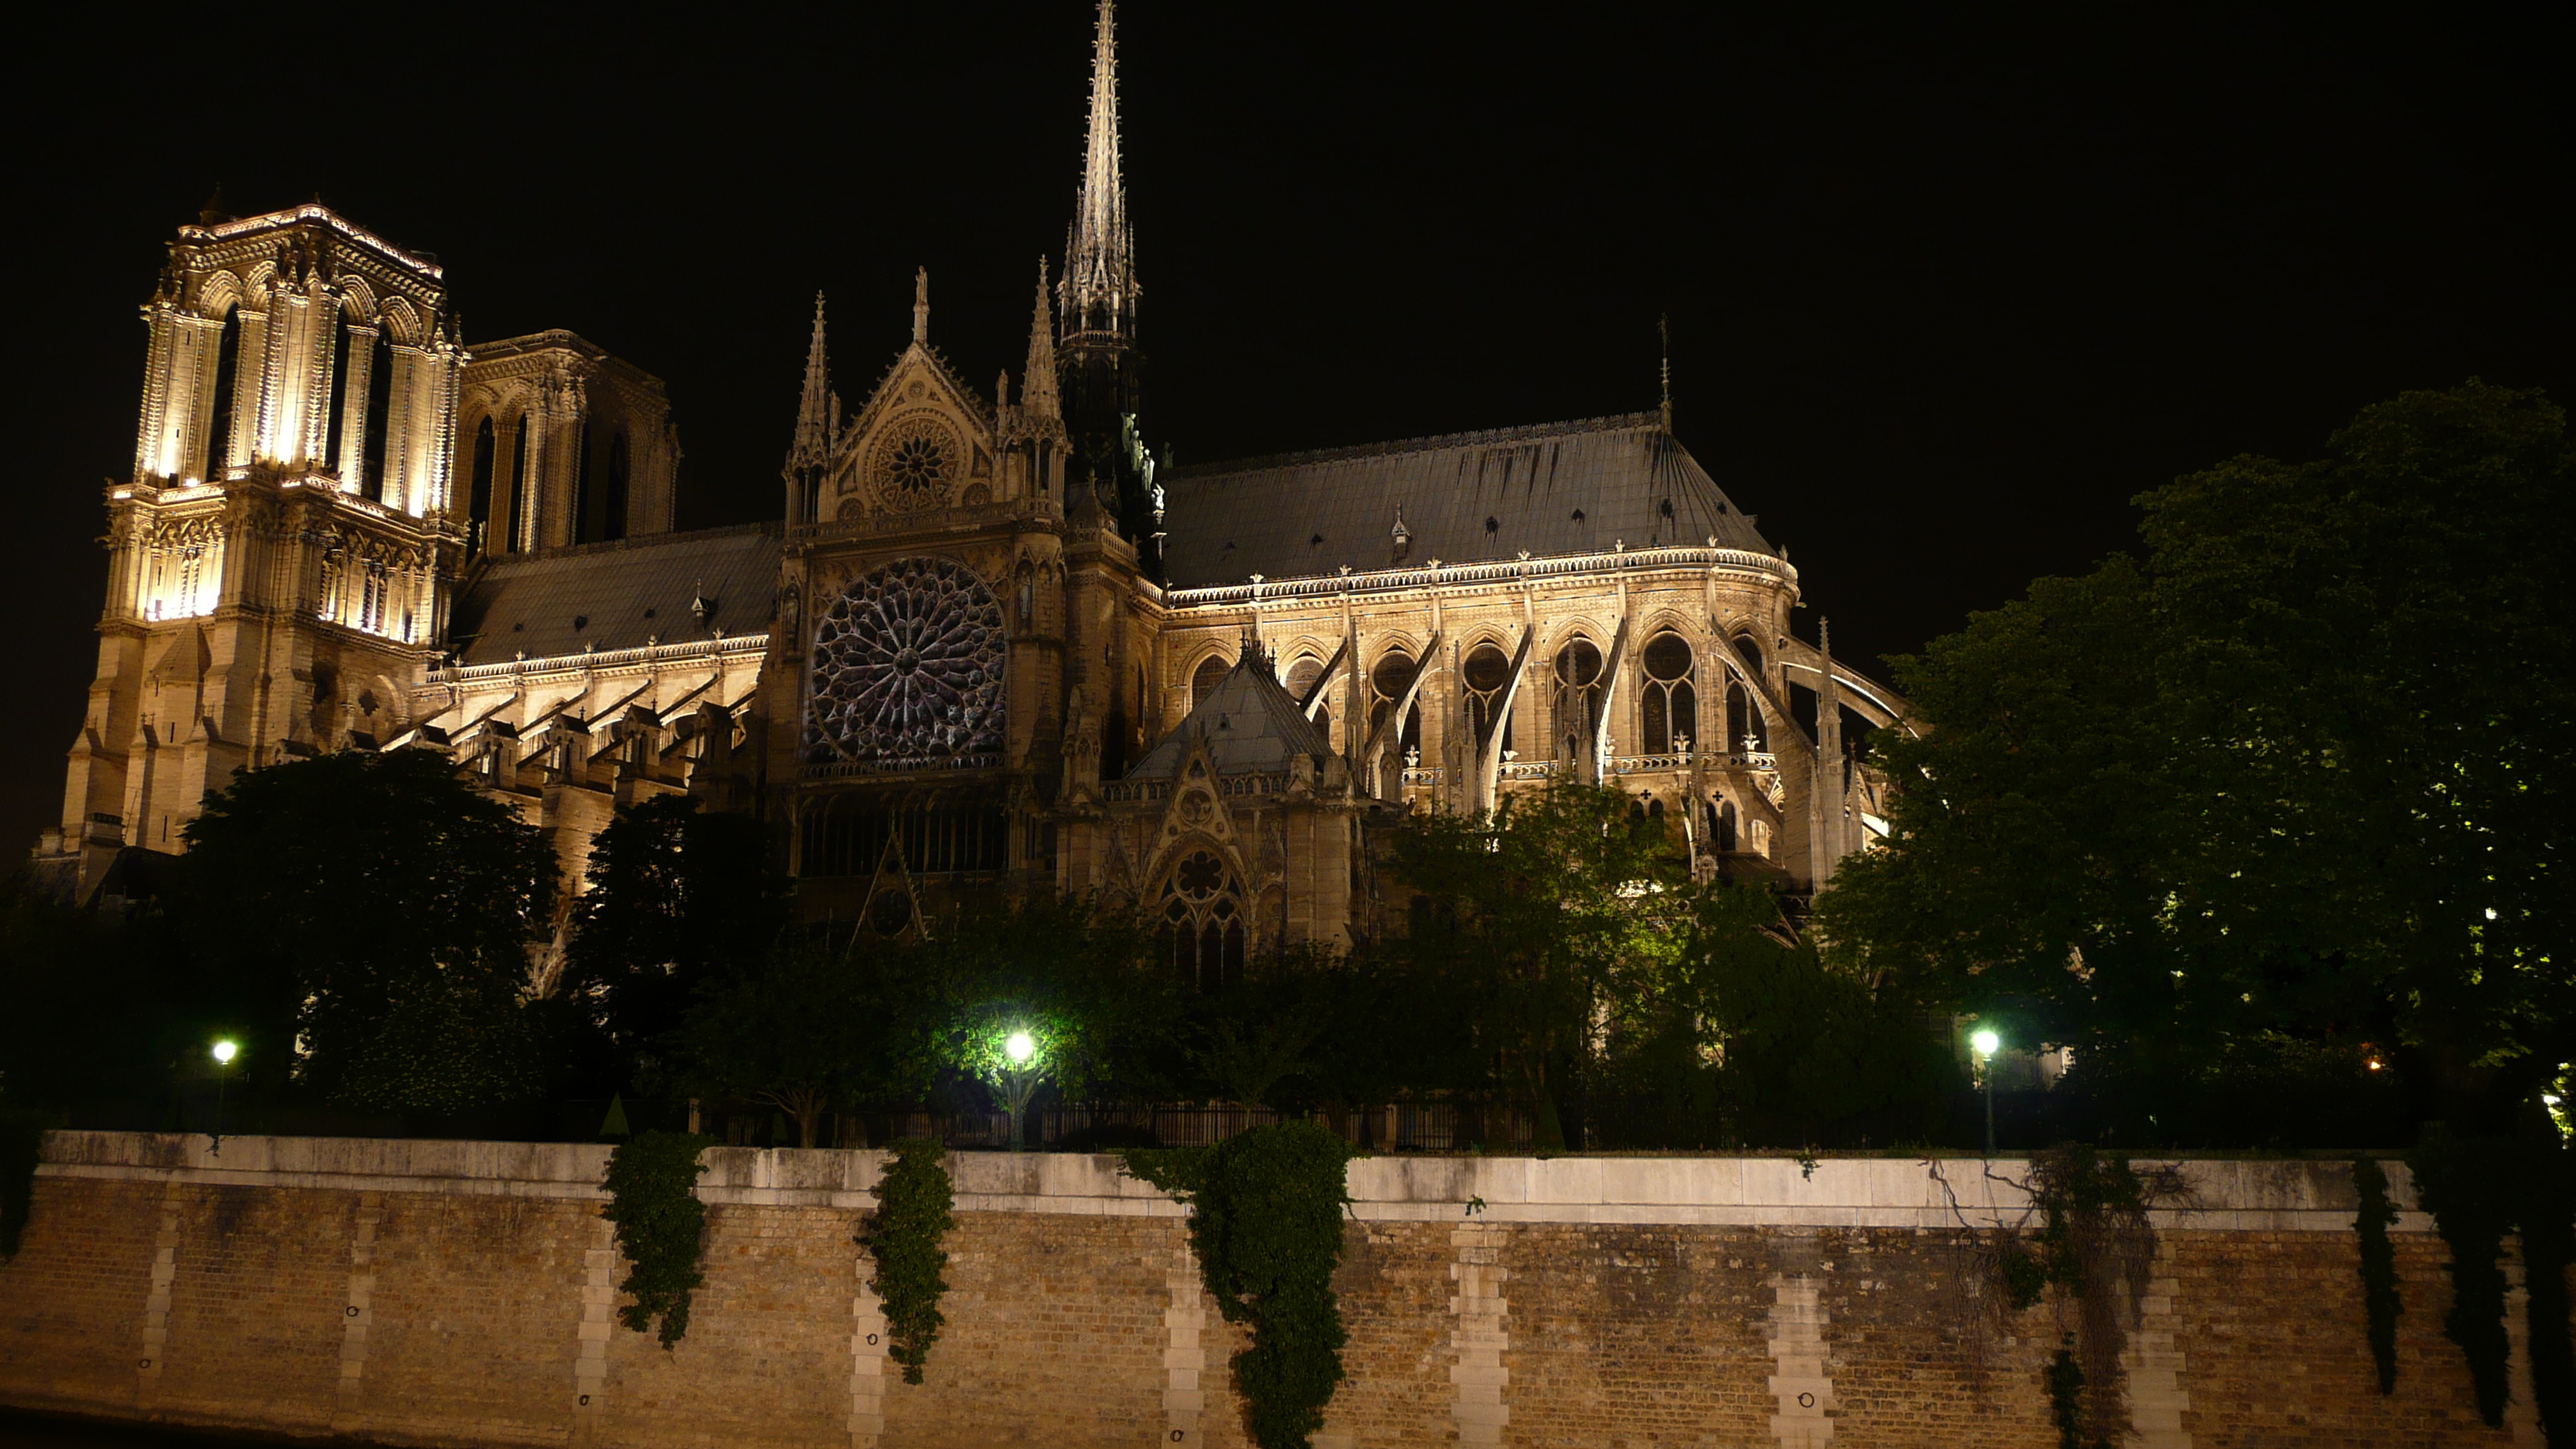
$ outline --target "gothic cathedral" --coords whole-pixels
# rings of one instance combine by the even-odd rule
[[[1340,945],[1405,926],[1404,887],[1378,869],[1386,838],[1417,810],[1479,811],[1554,778],[1618,787],[1698,869],[1812,892],[1884,830],[1883,782],[1858,763],[1857,731],[1901,723],[1903,701],[1791,631],[1800,575],[1672,435],[1670,409],[1171,469],[1144,447],[1140,295],[1122,182],[1113,13],[1101,0],[1081,185],[1059,272],[1039,265],[1023,370],[982,393],[932,344],[927,274],[916,280],[911,342],[854,410],[834,393],[818,297],[778,523],[675,532],[678,443],[661,381],[566,331],[470,343],[456,333],[443,268],[319,205],[182,227],[152,298],[133,474],[106,489],[111,572],[87,714],[71,749],[63,815],[36,855],[65,890],[92,899],[135,852],[175,852],[204,795],[240,771],[336,749],[437,748],[546,832],[577,890],[592,835],[621,804],[676,791],[765,820],[808,914],[919,932],[979,900],[1055,889],[1135,905],[1167,922],[1177,971],[1215,982],[1276,944]]]

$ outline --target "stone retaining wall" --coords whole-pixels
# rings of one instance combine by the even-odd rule
[[[53,1133],[24,1249],[0,1269],[0,1404],[102,1416],[419,1444],[1043,1446],[1243,1444],[1226,1362],[1241,1340],[1201,1290],[1180,1207],[1099,1156],[958,1154],[946,1330],[918,1387],[890,1371],[856,1233],[881,1153],[712,1149],[699,1194],[710,1206],[706,1270],[688,1336],[674,1351],[614,1324],[619,1262],[597,1188],[609,1149],[582,1145],[265,1138]],[[1382,1445],[1815,1446],[2055,1445],[2040,1373],[2073,1318],[2052,1302],[1999,1322],[1978,1295],[1973,1230],[2023,1218],[2018,1162],[1860,1160],[1383,1157],[1354,1162],[1341,1296],[1352,1342],[1319,1449]],[[2378,1394],[2364,1334],[2349,1173],[2340,1163],[2182,1162],[2193,1200],[2156,1216],[2160,1249],[2126,1365],[2136,1445],[2536,1445],[2518,1350],[2515,1416],[2499,1431],[2478,1424],[2461,1355],[2439,1333],[2449,1299],[2441,1246],[2393,1163],[2404,1308],[2397,1394]]]

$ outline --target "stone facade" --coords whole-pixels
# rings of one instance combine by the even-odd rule
[[[592,835],[620,804],[674,790],[763,817],[809,911],[901,933],[972,902],[1058,889],[1132,903],[1173,923],[1178,967],[1208,975],[1282,943],[1337,947],[1402,926],[1404,890],[1374,868],[1410,810],[1482,810],[1553,778],[1616,784],[1698,869],[1810,892],[1884,829],[1883,783],[1856,762],[1859,729],[1903,724],[1904,702],[1793,632],[1800,575],[1672,435],[1671,409],[1176,470],[1144,447],[1139,285],[1120,169],[1115,27],[1101,4],[1081,183],[1061,276],[1039,262],[1024,367],[983,394],[932,343],[929,275],[916,279],[912,339],[852,411],[835,392],[819,298],[776,524],[674,533],[679,447],[660,380],[560,330],[464,345],[441,268],[317,204],[182,228],[146,314],[147,368],[133,475],[108,487],[111,581],[89,714],[71,752],[63,818],[36,853],[69,894],[94,897],[122,852],[176,852],[203,796],[239,770],[334,748],[441,747],[549,834],[575,893]]]
[[[717,1149],[709,1153],[706,1281],[677,1350],[614,1324],[618,1262],[597,1191],[605,1147],[239,1138],[56,1133],[49,1139],[25,1246],[0,1272],[0,1404],[274,1433],[338,1433],[392,1443],[664,1445],[1243,1444],[1227,1358],[1242,1342],[1200,1288],[1180,1208],[1101,1157],[960,1153],[945,1330],[917,1387],[889,1370],[855,1237],[881,1154]],[[1424,1444],[1930,1446],[2054,1442],[2041,1373],[2073,1316],[2053,1300],[1999,1321],[1976,1287],[1971,1232],[2022,1214],[2016,1164],[1861,1161],[1582,1159],[1377,1158],[1355,1162],[1339,1292],[1351,1339],[1320,1449]],[[2449,1300],[2442,1250],[2397,1166],[2400,1378],[2393,1397],[2378,1394],[2365,1337],[2349,1175],[2340,1163],[2184,1163],[2195,1205],[2155,1215],[2160,1251],[2125,1369],[2134,1443],[2156,1446],[2536,1444],[2527,1369],[2516,1347],[2514,1405],[2502,1429],[2478,1423],[2461,1354],[2440,1333]]]

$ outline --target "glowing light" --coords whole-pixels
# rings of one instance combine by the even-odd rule
[[[214,1060],[220,1065],[228,1065],[238,1054],[238,1044],[228,1038],[214,1043],[211,1050]]]
[[[1998,1032],[1991,1028],[1981,1028],[1972,1034],[1970,1041],[1973,1048],[1980,1056],[1990,1058],[2000,1050],[2002,1040]]]
[[[2383,1064],[2380,1060],[2373,1058],[2366,1062],[2367,1069],[2375,1072],[2383,1069]]]
[[[1031,1035],[1025,1031],[1011,1033],[1004,1043],[1004,1053],[1014,1064],[1025,1064],[1035,1055],[1035,1044]]]

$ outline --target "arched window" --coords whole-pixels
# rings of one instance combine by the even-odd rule
[[[487,416],[479,422],[475,436],[469,497],[467,543],[469,553],[479,553],[487,544],[497,457],[497,438],[493,420]]]
[[[1322,663],[1310,655],[1302,655],[1289,665],[1283,678],[1283,686],[1292,699],[1302,702],[1322,673]]]
[[[1738,634],[1733,641],[1735,650],[1746,663],[1755,677],[1760,678],[1767,676],[1762,649],[1750,634]]]
[[[509,544],[514,551],[525,552],[535,548],[535,502],[527,485],[530,456],[530,430],[527,418],[523,413],[515,425],[511,474],[512,537]]]
[[[360,492],[369,500],[382,502],[385,481],[393,367],[392,347],[383,329],[373,335],[368,383]]]
[[[1722,800],[1710,808],[1714,827],[1712,832],[1716,849],[1721,852],[1734,852],[1737,848],[1737,830],[1738,822],[1736,810],[1732,802]]]
[[[1728,737],[1725,745],[1730,753],[1768,752],[1767,730],[1761,710],[1740,682],[1730,683],[1727,692]]]
[[[622,426],[611,434],[608,448],[601,537],[610,541],[627,537],[630,481],[630,452],[628,435]]]
[[[1510,678],[1510,659],[1498,644],[1488,640],[1471,650],[1462,664],[1468,715],[1480,750],[1490,744],[1498,726],[1502,734],[1501,749],[1514,749],[1510,717],[1506,711],[1503,697]]]
[[[1239,887],[1224,863],[1211,851],[1197,849],[1181,860],[1167,888],[1161,931],[1162,947],[1180,981],[1212,995],[1242,982],[1248,943],[1247,925]]]
[[[1371,697],[1370,730],[1373,734],[1385,724],[1389,714],[1412,690],[1419,669],[1417,664],[1403,649],[1390,649],[1376,664],[1370,675]],[[1420,748],[1420,707],[1417,699],[1394,732],[1391,747],[1399,753]]]
[[[345,477],[343,459],[346,427],[349,421],[347,407],[352,331],[352,321],[348,311],[343,311],[334,331],[331,385],[326,426],[325,466]]]
[[[209,481],[219,478],[232,462],[233,425],[237,375],[240,365],[240,308],[228,305],[217,349],[215,387],[211,410],[205,422],[208,443],[205,476]]]
[[[593,487],[598,428],[594,425],[582,427],[577,443],[572,491],[572,506],[569,524],[570,542],[576,545],[592,541],[598,537],[593,515],[600,501]]]
[[[1667,632],[1652,637],[1641,655],[1646,678],[1642,686],[1643,752],[1650,755],[1677,753],[1688,749],[1698,736],[1692,650],[1680,635]]]
[[[1230,670],[1231,663],[1221,655],[1212,655],[1194,669],[1191,683],[1193,708],[1207,700],[1216,690]]]
[[[1555,685],[1554,710],[1557,759],[1570,762],[1586,758],[1597,736],[1603,688],[1603,661],[1599,649],[1590,640],[1578,637],[1560,648],[1553,662]]]

